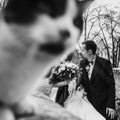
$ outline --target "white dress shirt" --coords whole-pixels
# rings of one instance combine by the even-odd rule
[[[88,76],[90,80],[91,78],[91,77],[95,63],[96,57],[93,59],[93,64],[91,63],[89,63],[90,69],[88,72]]]

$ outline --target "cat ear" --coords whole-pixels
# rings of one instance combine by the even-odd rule
[[[77,4],[79,7],[79,11],[82,15],[83,11],[84,13],[86,9],[89,8],[89,7],[94,0],[77,0]]]

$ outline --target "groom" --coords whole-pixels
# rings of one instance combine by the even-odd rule
[[[81,49],[81,53],[84,59],[80,62],[80,67],[82,67],[82,74],[83,72],[81,79],[81,84],[82,84],[84,88],[87,93],[88,100],[90,101],[97,111],[103,115],[106,119],[107,120],[116,120],[115,102],[115,83],[112,70],[111,63],[106,59],[100,57],[96,55],[97,46],[95,42],[93,41],[86,41],[82,43]]]

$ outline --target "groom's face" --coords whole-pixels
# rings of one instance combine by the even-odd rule
[[[86,45],[84,43],[81,47],[81,53],[83,57],[87,59],[89,56],[88,51],[86,49]]]

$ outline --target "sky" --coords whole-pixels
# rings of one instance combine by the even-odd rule
[[[113,7],[117,6],[120,7],[120,0],[95,0],[95,3],[94,1],[90,7],[92,8],[92,9],[98,6],[102,5],[106,5],[107,3],[107,8],[114,9],[116,9]],[[83,34],[84,34],[83,32],[81,36],[79,41],[80,45],[84,39],[84,35]],[[78,47],[77,44],[76,47]],[[119,8],[119,10],[120,10],[120,9]]]
[[[94,4],[96,5],[100,5],[109,4],[110,7],[114,7],[116,5],[120,4],[120,0],[95,0]]]

